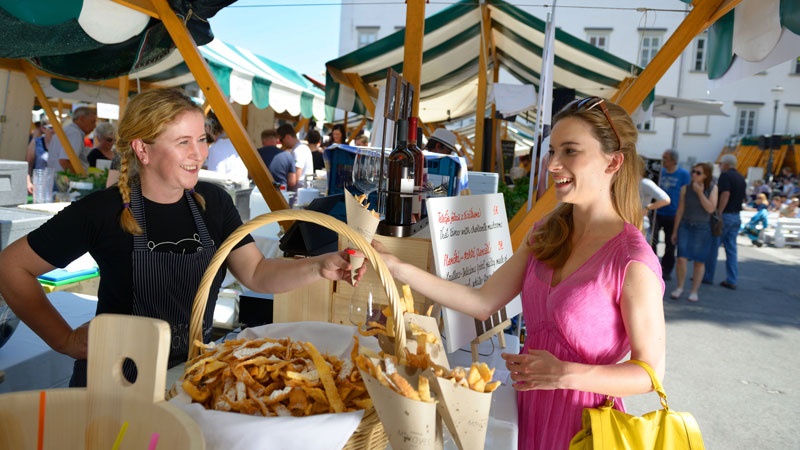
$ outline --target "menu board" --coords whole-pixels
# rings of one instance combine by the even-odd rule
[[[436,274],[440,277],[464,285],[478,288],[506,261],[513,255],[513,251],[502,193],[482,195],[430,198],[426,200]],[[485,321],[480,321],[469,316],[448,308],[443,308],[445,348],[448,354],[457,350],[500,323],[522,312],[521,302],[518,296]]]

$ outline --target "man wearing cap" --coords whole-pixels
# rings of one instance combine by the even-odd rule
[[[705,265],[705,273],[702,281],[706,284],[713,284],[715,271],[717,264],[718,249],[721,243],[725,247],[726,259],[726,279],[719,284],[727,289],[736,289],[738,273],[737,248],[737,237],[741,223],[740,213],[746,193],[746,182],[741,174],[736,170],[737,158],[732,154],[725,154],[720,160],[720,168],[721,172],[718,180],[719,198],[716,210],[722,215],[723,223],[723,234],[718,237],[713,237],[711,250]]]
[[[83,105],[76,107],[72,113],[72,122],[63,128],[72,149],[78,156],[85,170],[90,166],[87,158],[89,150],[84,144],[84,137],[93,131],[96,125],[97,119],[96,109]],[[48,167],[59,171],[72,169],[70,161],[60,139],[53,139],[51,148],[49,150]]]
[[[437,128],[427,141],[426,150],[427,150],[433,153],[443,154],[447,155],[456,154],[456,137],[454,133],[444,128]]]

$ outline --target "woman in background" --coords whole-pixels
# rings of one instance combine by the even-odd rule
[[[712,181],[712,169],[709,163],[699,163],[694,166],[691,172],[691,180],[689,184],[681,188],[679,204],[675,219],[674,231],[671,237],[673,243],[677,244],[677,250],[678,258],[676,268],[677,286],[670,294],[671,299],[679,299],[682,295],[689,260],[693,261],[692,288],[687,300],[694,302],[699,300],[698,292],[705,270],[705,262],[712,245],[712,239],[710,223],[711,215],[716,210],[718,197],[718,188]]]

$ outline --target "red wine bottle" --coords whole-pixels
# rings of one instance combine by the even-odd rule
[[[415,180],[415,156],[408,148],[408,122],[402,119],[397,122],[397,144],[388,157],[388,186],[385,223],[397,226],[410,225],[414,223],[413,215],[413,203]]]
[[[414,194],[412,207],[412,211],[415,221],[420,220],[422,212],[423,189],[427,172],[423,153],[417,145],[418,127],[418,118],[414,117],[410,117],[408,121],[408,140],[407,149],[414,155],[415,167]]]

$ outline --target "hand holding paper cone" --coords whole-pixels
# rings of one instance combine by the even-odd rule
[[[362,235],[368,242],[371,242],[377,228],[380,218],[377,212],[373,210],[369,210],[369,203],[364,204],[366,197],[365,195],[356,196],[350,195],[345,195],[345,200],[347,219],[347,224]],[[364,257],[351,256],[350,260],[352,268],[352,275],[354,279],[358,269],[363,265]]]

